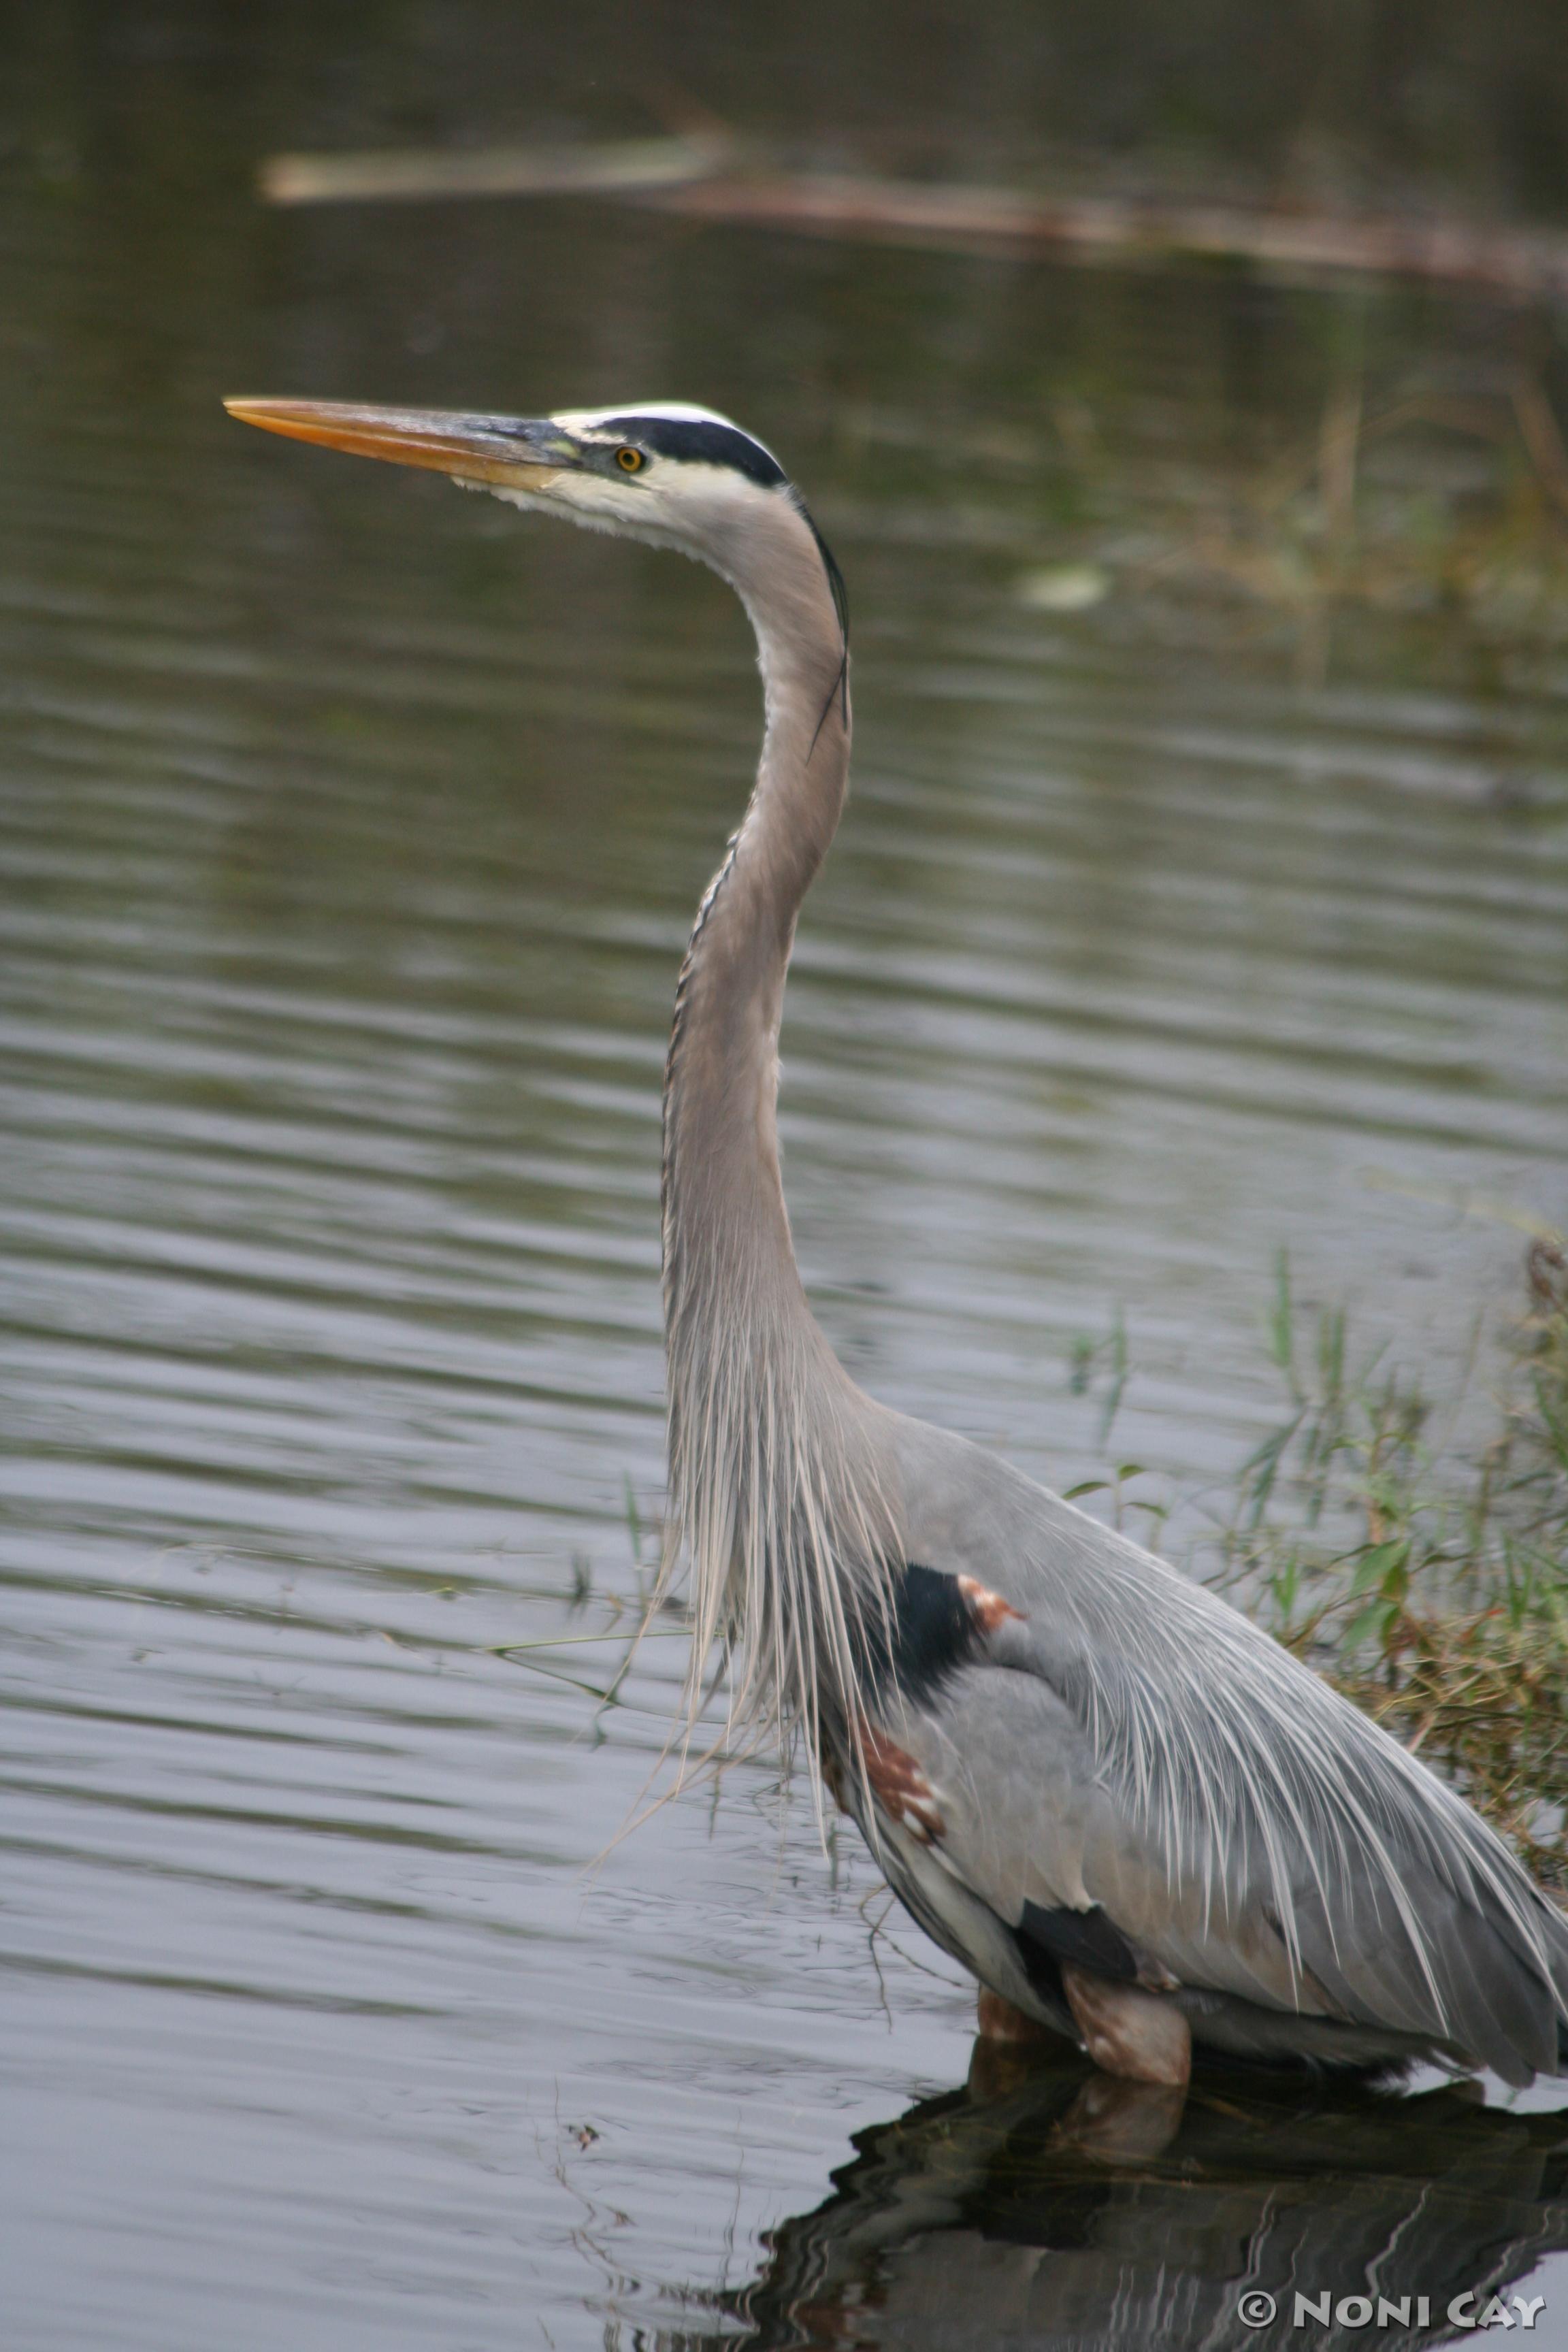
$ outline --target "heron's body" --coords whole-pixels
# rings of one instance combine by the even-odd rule
[[[795,1268],[780,1178],[774,1108],[777,1036],[796,915],[839,821],[849,764],[847,656],[837,572],[776,460],[723,419],[675,405],[570,415],[536,423],[290,403],[240,403],[236,412],[283,433],[440,469],[527,506],[699,556],[735,586],[757,630],[767,715],[762,763],[743,823],[702,903],[680,979],[666,1084],[664,1225],[673,1552],[689,1570],[696,1622],[692,1690],[715,1637],[732,1645],[735,1713],[799,1729],[911,1913],[1009,2011],[1079,2039],[1111,2070],[1157,2082],[1184,2080],[1192,2042],[1237,2057],[1373,2065],[1426,2052],[1490,2065],[1512,2083],[1556,2070],[1568,2000],[1568,1926],[1492,1833],[1446,1785],[1234,1610],[978,1447],[878,1405],[848,1381],[811,1314]]]

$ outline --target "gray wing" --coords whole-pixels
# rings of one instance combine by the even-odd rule
[[[1104,1915],[1144,1979],[1213,1997],[1214,2039],[1225,2040],[1224,2011],[1233,2003],[1447,2045],[1515,2082],[1558,2069],[1559,2023],[1568,2012],[1568,1924],[1455,1792],[1237,1612],[976,1448],[911,1423],[920,1435],[919,1465],[904,1466],[911,1556],[981,1585],[1000,1605],[981,1610],[965,1659],[906,1698],[895,1729],[928,1782],[941,1835],[919,1835],[908,1860],[930,1895],[942,1873],[1014,1932],[1066,1914]]]

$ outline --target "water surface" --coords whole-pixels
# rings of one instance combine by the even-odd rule
[[[1561,1220],[1568,1112],[1567,674],[1549,635],[1517,645],[1448,610],[1342,617],[1303,655],[1299,615],[1220,595],[1162,560],[1247,469],[1312,436],[1334,340],[1329,298],[793,246],[583,205],[265,220],[248,197],[247,158],[293,128],[251,106],[238,70],[176,58],[46,88],[6,159],[0,435],[0,920],[4,925],[4,1898],[0,1933],[6,2302],[28,2347],[434,2347],[700,2342],[1225,2344],[1244,2284],[1526,2285],[1568,2301],[1558,2127],[1420,2085],[1425,2105],[1220,2089],[1179,2120],[1100,2114],[1080,2070],[969,2080],[971,1997],[882,1906],[869,1865],[749,1763],[615,1843],[659,1754],[683,1655],[673,1627],[617,1686],[658,1508],[658,1095],[666,1017],[689,913],[745,795],[759,714],[745,627],[717,583],[665,557],[546,530],[437,483],[265,443],[226,424],[218,394],[250,388],[515,407],[674,394],[727,405],[784,452],[847,568],[857,615],[858,768],[848,823],[804,925],[784,1039],[786,1171],[799,1249],[825,1324],[866,1384],[1065,1485],[1136,1457],[1185,1545],[1274,1407],[1258,1331],[1275,1251],[1287,1244],[1307,1297],[1351,1297],[1363,1332],[1455,1391],[1476,1318],[1508,1307],[1518,1236],[1456,1205],[1474,1195]],[[1371,362],[1393,373],[1497,331],[1494,321],[1391,303],[1371,313]],[[1110,1442],[1067,1363],[1122,1311],[1136,1369]],[[1077,613],[1038,604],[1040,569],[1092,563],[1110,592]]]

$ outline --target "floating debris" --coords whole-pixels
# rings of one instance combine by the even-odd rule
[[[263,201],[277,206],[363,201],[418,201],[529,194],[619,194],[669,187],[717,172],[732,160],[732,144],[716,134],[598,143],[517,144],[461,150],[395,149],[325,153],[282,153],[262,164],[258,184]]]
[[[1104,600],[1110,592],[1111,580],[1102,567],[1090,563],[1068,563],[1039,567],[1026,573],[1017,584],[1017,600],[1029,609],[1056,614],[1068,614],[1089,610]]]

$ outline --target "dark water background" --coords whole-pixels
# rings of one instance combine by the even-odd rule
[[[16,11],[0,101],[0,895],[5,961],[0,2285],[17,2347],[511,2347],[700,2344],[1187,2346],[1311,2340],[1239,2329],[1242,2287],[1545,2292],[1534,2342],[1568,2344],[1566,2136],[1550,2116],[1422,2084],[1411,2104],[1221,2084],[1173,2117],[1098,2106],[1080,2069],[969,2074],[971,1998],[881,1907],[872,1870],[751,1765],[665,1809],[599,1864],[658,1758],[682,1654],[672,1633],[613,1694],[659,1505],[657,1095],[672,977],[692,905],[745,794],[759,713],[745,627],[716,582],[665,557],[546,529],[435,482],[264,443],[224,420],[221,393],[268,390],[512,408],[679,395],[728,407],[782,450],[846,566],[857,616],[858,770],[849,822],[805,923],[784,1039],[787,1171],[799,1248],[826,1325],[866,1384],[1067,1485],[1102,1467],[1101,1395],[1069,1392],[1069,1349],[1125,1315],[1135,1370],[1113,1435],[1188,1549],[1275,1404],[1258,1337],[1274,1252],[1447,1399],[1513,1299],[1518,1234],[1465,1202],[1562,1219],[1568,1108],[1568,646],[1518,455],[1431,425],[1368,452],[1363,507],[1398,578],[1383,597],[1327,603],[1265,527],[1248,585],[1226,522],[1275,467],[1310,473],[1333,386],[1499,404],[1520,366],[1560,390],[1554,329],[1445,300],[815,247],[585,202],[265,215],[251,175],[271,147],[647,129],[690,92],[825,159],[1013,168],[1043,131],[1182,140],[1181,171],[1447,172],[1475,201],[1560,203],[1549,11],[1505,11],[1483,58],[1440,11],[1420,75],[1371,10],[1352,93],[1211,15],[1205,66],[1125,9],[1075,36],[1066,12],[987,11],[984,32],[880,6],[742,36],[733,18],[642,11],[172,9]],[[1460,593],[1407,553],[1474,524],[1493,566]],[[1278,21],[1350,70],[1310,10]]]

